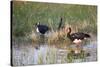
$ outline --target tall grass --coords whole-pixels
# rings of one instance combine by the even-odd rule
[[[45,3],[33,2],[29,2],[25,1],[27,2],[17,1],[13,1],[13,3],[12,8],[13,6],[12,13],[12,20],[13,18],[12,25],[12,33],[13,37],[22,37],[26,36],[26,35],[31,33],[32,31],[36,32],[35,29],[34,24],[38,22],[41,22],[41,24],[45,24],[49,26],[50,27],[52,31],[56,31],[58,27],[60,21],[60,17],[63,17],[63,25],[70,25],[75,29],[77,30],[75,31],[79,31],[95,34],[96,36],[97,32],[97,7],[95,6],[88,5],[88,6],[86,5],[82,6],[84,5],[79,5],[63,4],[57,4]],[[54,36],[56,36],[55,34]]]
[[[67,29],[66,31],[64,30],[68,28],[69,27],[73,28],[72,29],[72,33],[77,32],[83,32],[87,33],[96,37],[97,35],[97,6],[87,5],[82,5],[62,4],[44,3],[37,2],[21,1],[13,1],[12,6],[12,35],[13,45],[11,46],[15,46],[17,45],[19,46],[15,48],[17,48],[21,47],[19,52],[22,52],[26,50],[28,49],[32,51],[29,52],[33,51],[31,48],[34,46],[40,45],[40,44],[42,40],[43,39],[39,38],[40,36],[36,31],[35,25],[37,22],[41,22],[39,23],[44,24],[50,27],[50,32],[48,32],[43,41],[46,41],[46,43],[49,46],[53,46],[59,48],[63,48],[69,52],[72,50],[76,50],[70,46],[68,46],[72,44],[72,43],[67,37]],[[57,52],[57,49],[52,48],[48,48],[47,53],[46,52],[45,56],[40,52],[39,54],[37,63],[40,64],[48,64],[57,63],[57,59],[58,60],[56,57],[58,56],[56,52]],[[72,54],[73,53],[68,53],[64,58],[61,58],[61,63],[66,62],[75,62],[73,61],[77,59],[72,59],[75,58]],[[61,16],[63,19],[62,27],[66,28],[58,30],[58,28]],[[81,51],[81,54],[76,58],[81,59],[84,59],[85,57],[84,52],[82,53]],[[13,55],[16,57],[17,53]],[[33,55],[31,52],[32,55],[29,55],[33,57]],[[45,43],[45,42],[43,43],[44,45]],[[30,53],[28,52],[26,52],[26,53]],[[22,57],[24,57],[23,54]],[[25,59],[24,59],[25,61],[27,60]],[[23,48],[25,47],[27,48]],[[17,57],[16,59],[18,59]],[[27,54],[26,55],[27,57]]]

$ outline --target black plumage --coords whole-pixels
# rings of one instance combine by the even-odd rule
[[[37,32],[42,33],[40,34],[45,34],[49,29],[49,27],[45,25],[43,25],[39,23],[35,25],[38,27],[36,28]]]
[[[77,49],[74,51],[75,55],[78,55],[81,51],[81,50],[77,50],[81,48],[82,49],[81,47],[83,46],[81,44],[82,40],[83,40],[87,38],[90,38],[90,35],[82,32],[72,33],[71,35],[71,28],[69,26],[67,36],[74,44],[76,44]],[[89,55],[89,54],[88,53],[88,55]]]
[[[67,36],[71,41],[73,41],[77,39],[78,40],[82,40],[86,38],[90,38],[90,35],[85,33],[80,32],[74,33],[71,34],[71,28],[69,26]]]

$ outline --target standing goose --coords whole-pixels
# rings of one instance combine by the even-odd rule
[[[36,25],[37,29],[36,27],[36,31],[44,35],[49,29],[49,27],[45,25],[40,24],[40,23],[39,21]]]
[[[40,45],[42,44],[42,46],[45,42],[45,36],[44,38],[45,33],[49,30],[49,27],[45,25],[41,24],[39,23],[41,22],[39,22],[35,24],[36,28],[36,30],[39,34],[40,33],[39,41],[39,45],[38,45],[34,48],[39,49]]]
[[[80,46],[80,45],[84,39],[89,38],[90,38],[90,35],[85,33],[80,32],[74,33],[71,34],[71,27],[69,27],[68,30],[67,36],[75,45],[76,43],[76,47],[79,48]],[[78,51],[75,52],[78,53]]]

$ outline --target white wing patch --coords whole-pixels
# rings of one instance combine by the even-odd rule
[[[81,41],[83,40],[78,39],[76,39],[72,42],[76,44],[83,42]]]
[[[39,32],[39,29],[37,27],[36,31]]]

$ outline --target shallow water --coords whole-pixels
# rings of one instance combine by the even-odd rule
[[[12,46],[13,50],[13,54],[12,52],[13,56],[12,58],[13,60],[13,65],[16,66],[22,65],[20,66],[27,65],[42,64],[52,64],[57,63],[55,64],[62,63],[68,63],[67,59],[67,55],[69,52],[67,48],[57,48],[57,46],[55,45],[47,45],[46,43],[42,44],[44,43],[38,45],[38,46],[33,45],[35,44],[27,43],[13,43],[13,48]],[[87,57],[83,59],[73,59],[72,63],[73,61],[73,63],[80,62],[85,62],[96,61],[97,59],[97,41],[93,41],[89,43],[86,43],[88,44],[83,46],[83,50],[88,53],[90,53],[90,56]],[[59,45],[58,43],[57,45]]]

